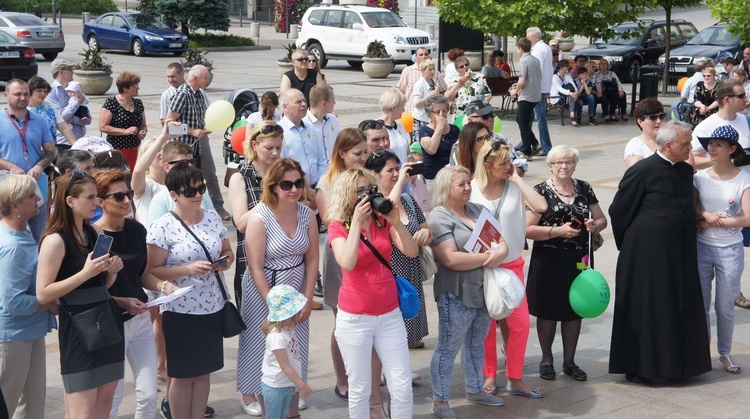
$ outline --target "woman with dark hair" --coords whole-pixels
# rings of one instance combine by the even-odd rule
[[[469,122],[464,125],[459,135],[458,142],[453,145],[451,153],[450,164],[455,165],[462,166],[468,169],[473,177],[477,159],[480,150],[485,143],[492,139],[492,135],[482,122]]]
[[[64,135],[66,140],[72,145],[76,141],[76,137],[70,127],[62,118],[59,111],[44,103],[45,100],[50,90],[50,85],[42,77],[34,76],[28,82],[30,94],[28,108],[28,110],[44,117],[47,121],[53,138],[55,138],[58,131]],[[69,146],[60,147],[58,143],[58,153],[65,149],[71,148]]]
[[[579,125],[578,121],[582,111],[583,101],[580,97],[582,88],[577,88],[575,82],[569,73],[569,64],[566,59],[557,63],[556,72],[553,76],[550,93],[550,103],[560,103],[561,107],[567,102],[570,112],[571,125],[575,126]]]
[[[321,71],[320,67],[320,63],[316,55],[312,54],[313,53],[308,53],[308,69],[311,70],[316,70],[324,81],[326,80],[325,76]]]
[[[148,129],[146,121],[145,109],[141,100],[135,98],[139,92],[140,75],[125,70],[117,79],[116,84],[119,93],[114,97],[107,99],[101,109],[99,120],[99,131],[107,136],[107,140],[113,148],[122,152],[128,163],[132,173],[137,159],[139,143],[146,137]]]
[[[278,123],[281,119],[281,115],[276,113],[276,111],[279,106],[279,99],[277,94],[271,90],[263,94],[260,101],[259,111],[252,113],[247,117],[246,132],[246,138],[250,138],[253,128],[262,121],[267,120],[271,120]]]
[[[637,125],[642,132],[639,136],[633,137],[626,145],[624,153],[624,157],[625,163],[628,168],[637,162],[654,154],[658,148],[656,140],[657,133],[661,125],[666,120],[666,115],[663,104],[655,98],[646,98],[638,102],[634,110],[633,115]]]
[[[92,352],[87,351],[72,323],[71,316],[104,304],[109,306],[120,335],[124,334],[120,310],[107,289],[111,287],[124,263],[119,256],[106,254],[94,259],[93,250],[100,230],[89,223],[97,206],[97,192],[95,179],[81,171],[77,170],[62,176],[58,179],[54,200],[54,207],[40,241],[36,294],[40,304],[48,304],[59,300],[59,339],[62,380],[65,389],[66,415],[72,418],[87,417],[105,418],[109,416],[114,393],[118,382],[124,376],[124,345],[122,341]]]
[[[619,121],[616,114],[619,109],[622,120],[627,122],[627,97],[620,80],[616,73],[610,71],[610,64],[607,59],[601,58],[598,63],[598,68],[601,79],[603,95],[606,99],[607,109],[603,109],[606,122],[615,121]],[[604,108],[605,101],[601,104]]]
[[[318,229],[310,208],[300,202],[306,190],[305,175],[299,163],[290,158],[282,158],[270,166],[263,180],[261,199],[248,217],[245,235],[254,239],[246,242],[247,268],[243,281],[245,296],[243,315],[247,328],[242,334],[243,345],[238,352],[238,368],[237,372],[238,390],[244,394],[254,394],[264,412],[261,384],[265,338],[261,327],[268,315],[268,306],[264,303],[271,288],[283,284],[291,286],[306,296],[307,302],[301,311],[298,323],[294,330],[299,343],[301,364],[301,379],[307,381],[311,303],[318,270]],[[299,393],[295,391],[288,410],[290,418],[299,417]],[[255,308],[251,312],[248,307]]]
[[[176,418],[198,418],[205,414],[210,388],[210,374],[223,367],[222,310],[229,297],[224,298],[226,286],[222,272],[229,268],[234,260],[226,230],[219,215],[214,211],[201,209],[202,196],[207,191],[201,170],[182,162],[174,165],[167,174],[165,184],[175,204],[174,209],[151,223],[147,237],[148,271],[161,280],[158,287],[164,293],[169,294],[181,288],[192,286],[185,294],[172,301],[162,305],[162,327],[166,345],[167,373],[171,381],[168,387],[168,400],[172,416]],[[215,262],[223,258],[227,258],[222,262]]]

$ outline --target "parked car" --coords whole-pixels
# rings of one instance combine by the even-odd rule
[[[640,27],[639,22],[626,22],[618,25],[613,28],[617,34],[613,39],[609,40],[598,39],[594,44],[573,52],[573,56],[584,55],[593,60],[604,58],[611,62],[611,69],[622,79],[626,81],[632,81],[631,74],[637,74],[642,66],[648,64],[657,64],[658,58],[666,51],[666,21],[643,20]],[[680,19],[671,21],[671,47],[675,48],[683,45],[698,33],[693,23]],[[633,32],[637,32],[636,36],[628,36]]]
[[[60,28],[30,14],[15,12],[0,12],[0,30],[16,40],[18,44],[22,45],[34,50],[36,54],[41,54],[48,61],[52,61],[57,57],[58,53],[63,51],[65,47],[65,42],[63,32]]]
[[[307,50],[318,57],[321,67],[326,67],[328,60],[346,60],[354,68],[362,65],[362,56],[366,54],[367,46],[371,41],[379,40],[384,43],[388,52],[397,64],[411,64],[413,56],[418,48],[425,47],[431,55],[438,49],[434,38],[426,32],[408,27],[399,16],[389,10],[370,6],[321,4],[309,7],[301,20],[301,27],[296,45]]]
[[[87,43],[90,49],[112,49],[130,51],[137,56],[143,56],[147,53],[172,53],[176,56],[180,56],[188,48],[188,37],[180,32],[173,29],[163,22],[150,14],[138,13],[107,13],[92,22],[85,23],[82,35],[83,40]]]
[[[671,51],[670,56],[670,75],[677,77],[691,77],[695,72],[694,63],[699,60],[704,60],[710,58],[715,60],[720,54],[727,52],[740,61],[742,60],[742,46],[739,35],[732,35],[726,28],[727,22],[721,22],[706,28],[699,33],[683,46]],[[659,64],[663,67],[665,60],[665,53],[659,59]]]
[[[35,58],[35,51],[29,47],[19,44],[15,39],[3,32],[0,32],[0,81],[6,82],[13,78],[17,78],[28,81],[32,77],[37,75],[38,67]]]

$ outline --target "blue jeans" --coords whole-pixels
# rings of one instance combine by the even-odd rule
[[[482,392],[483,377],[482,372],[484,360],[484,341],[488,333],[491,319],[486,309],[469,308],[463,305],[454,295],[445,293],[439,296],[437,302],[439,321],[438,341],[433,353],[430,365],[430,378],[433,391],[433,400],[447,403],[450,391],[450,381],[455,359],[460,348],[467,392],[471,394]]]
[[[582,112],[582,106],[584,101],[586,102],[588,109],[589,118],[594,118],[596,113],[596,95],[592,94],[587,95],[583,94],[579,96],[579,102],[581,102],[580,108],[577,104],[576,109],[577,107],[576,117],[580,119]]]
[[[289,387],[276,388],[268,386],[264,383],[261,383],[263,398],[264,411],[266,419],[284,419],[292,399],[294,388],[293,386]]]
[[[539,140],[542,147],[542,151],[546,153],[549,152],[552,147],[547,121],[546,93],[542,93],[542,100],[535,105],[534,112],[537,121],[537,125],[539,132]]]
[[[742,242],[723,247],[707,245],[698,242],[697,254],[698,258],[698,267],[708,328],[709,338],[711,334],[711,325],[709,316],[712,288],[712,280],[716,278],[716,285],[714,306],[716,311],[717,339],[718,353],[722,356],[730,354],[733,336],[734,324],[734,301],[740,293],[740,285],[741,277],[744,267],[744,251]]]

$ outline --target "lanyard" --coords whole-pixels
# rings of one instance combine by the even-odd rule
[[[27,163],[29,158],[28,151],[28,147],[25,138],[27,131],[29,123],[28,118],[29,120],[28,111],[22,122],[24,123],[23,131],[22,132],[19,126],[11,115],[8,109],[6,109],[7,114],[12,124],[18,133],[21,137],[23,145],[24,155],[24,159]]]

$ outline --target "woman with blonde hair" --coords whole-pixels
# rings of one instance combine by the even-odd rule
[[[694,127],[718,110],[719,104],[717,97],[717,90],[718,84],[716,77],[716,69],[712,67],[707,67],[702,71],[703,75],[703,80],[697,83],[695,91],[694,111],[690,122]]]
[[[327,172],[318,183],[315,196],[316,202],[323,224],[327,227],[330,223],[328,212],[328,202],[329,192],[339,175],[346,170],[363,166],[367,157],[367,145],[366,138],[362,132],[353,128],[346,128],[340,131],[333,148],[331,162]],[[335,318],[338,312],[338,296],[342,278],[342,272],[330,247],[324,246],[322,275],[324,286],[324,302],[331,307]],[[335,336],[335,326],[330,339],[331,353],[336,380],[334,391],[337,396],[346,400],[348,396],[348,384],[345,366]]]
[[[300,313],[299,323],[295,329],[299,343],[301,363],[301,379],[307,381],[311,303],[318,270],[318,228],[311,210],[300,201],[306,190],[305,174],[299,163],[290,158],[281,158],[271,165],[263,179],[261,200],[250,213],[246,222],[245,236],[254,238],[246,242],[247,262],[248,268],[243,279],[245,294],[244,307],[256,307],[253,311],[244,309],[242,314],[248,328],[242,333],[243,345],[238,354],[238,390],[244,394],[255,394],[260,406],[264,410],[261,382],[265,340],[261,327],[269,313],[266,298],[270,289],[277,285],[286,284],[304,294],[307,300]],[[289,418],[299,417],[299,393],[294,393],[289,408]]]
[[[252,294],[256,294],[257,290],[253,287],[243,287],[243,279],[247,266],[247,257],[245,243],[245,232],[252,209],[260,202],[263,184],[263,180],[271,166],[280,158],[283,145],[283,129],[272,120],[263,120],[252,129],[250,136],[246,137],[243,146],[245,161],[240,167],[238,172],[230,177],[228,197],[233,223],[237,229],[237,262],[234,279],[235,298],[239,309],[243,311],[243,316],[254,317],[253,313],[266,311],[266,304],[262,301],[254,305],[242,304]],[[260,415],[261,409],[255,393],[246,393],[247,389],[239,385],[242,381],[238,379],[238,385],[237,389],[242,395],[242,407],[247,414]],[[245,346],[252,345],[254,341],[249,341],[251,334],[241,333],[239,341],[238,353],[243,354]],[[244,369],[238,369],[238,375],[244,374]]]
[[[378,119],[380,120],[387,130],[390,138],[390,149],[403,161],[407,161],[409,154],[408,148],[411,143],[411,139],[404,126],[398,119],[402,117],[407,99],[403,93],[396,87],[387,88],[381,96],[379,104],[382,112]]]
[[[368,400],[372,389],[372,347],[381,359],[391,399],[391,418],[411,418],[413,401],[407,334],[399,304],[396,282],[390,267],[391,253],[395,245],[406,257],[418,256],[418,246],[399,218],[399,211],[390,211],[386,214],[375,211],[371,202],[367,197],[369,192],[377,189],[377,180],[366,169],[354,168],[339,175],[334,184],[329,197],[328,217],[331,222],[329,226],[329,244],[342,271],[342,284],[339,291],[335,336],[347,368],[349,387],[348,396],[349,416],[355,418],[368,418],[372,409],[382,409],[382,406],[369,406]],[[385,197],[395,207],[397,203]]]
[[[537,212],[546,212],[547,204],[543,197],[523,181],[512,164],[510,147],[497,141],[485,142],[479,153],[472,187],[471,202],[484,206],[503,227],[503,236],[508,247],[508,253],[501,266],[514,272],[521,282],[525,283],[523,268],[524,260],[521,256],[525,243],[526,231],[526,206]],[[509,394],[535,398],[542,398],[541,389],[533,389],[522,381],[524,360],[530,325],[527,302],[525,297],[522,304],[514,310],[510,316],[499,321],[506,355],[506,373],[508,380],[506,388]],[[495,379],[497,372],[497,347],[495,322],[491,323],[485,343],[484,372],[484,391],[495,393]]]

